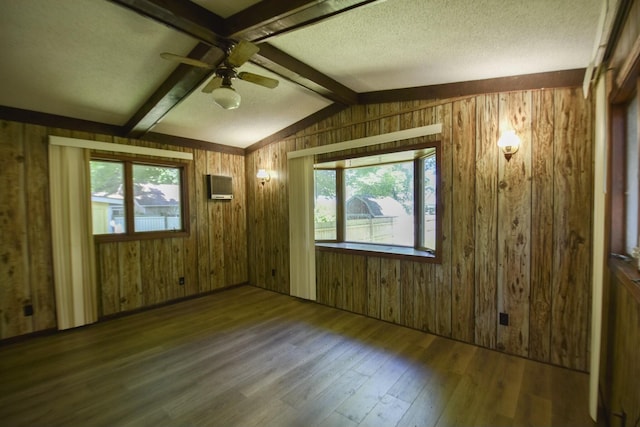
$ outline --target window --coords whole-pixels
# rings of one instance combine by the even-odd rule
[[[186,232],[186,207],[184,181],[184,165],[176,163],[148,163],[130,159],[96,158],[90,161],[93,228],[94,235],[111,236],[162,237],[164,233],[175,237],[175,232]]]
[[[315,230],[315,240],[337,240],[337,222],[336,187],[336,170],[315,170],[314,175],[315,204],[314,208]]]
[[[439,232],[438,209],[438,143],[430,143],[409,150],[373,153],[360,157],[324,161],[315,165],[314,179],[315,195],[315,240],[320,246],[388,253],[399,255],[410,255],[436,259]]]
[[[627,254],[633,254],[635,246],[638,246],[638,202],[639,186],[638,161],[639,157],[638,148],[638,123],[637,119],[638,115],[638,102],[637,97],[633,97],[631,101],[626,108],[626,139],[625,143],[626,147],[625,165],[626,175],[626,184],[625,199],[626,213],[625,211],[626,225],[625,248]]]
[[[413,162],[404,162],[344,169],[346,193],[345,220],[346,230],[345,241],[378,244],[386,244],[410,247],[414,245],[414,204],[413,183],[414,179]]]

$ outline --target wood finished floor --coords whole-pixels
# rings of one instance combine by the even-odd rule
[[[499,353],[248,286],[66,332],[0,346],[0,426],[302,426],[592,426],[587,409],[588,375]]]

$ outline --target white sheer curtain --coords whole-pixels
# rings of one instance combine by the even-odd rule
[[[50,142],[49,151],[50,190],[55,294],[58,329],[67,329],[95,322],[97,318],[97,295],[95,273],[95,263],[91,216],[89,159],[89,149],[55,145]]]
[[[289,232],[290,250],[290,294],[297,297],[316,301],[315,260],[314,224],[314,156],[304,156],[288,159],[289,179],[289,220],[290,228]]]

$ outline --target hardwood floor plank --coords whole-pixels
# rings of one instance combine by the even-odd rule
[[[550,399],[546,399],[527,393],[520,394],[516,416],[513,423],[514,425],[518,425],[536,427],[552,426],[552,403]]]
[[[249,286],[242,286],[218,293],[68,331],[0,345],[0,426],[214,426],[278,426],[395,426],[514,425],[571,425],[592,426],[587,412],[588,375],[458,342],[400,326]]]
[[[436,425],[437,427],[450,426],[469,426],[476,425],[476,420],[482,417],[482,410],[493,409],[485,407],[486,389],[499,368],[499,360],[492,354],[483,351],[476,353],[468,366],[451,396],[448,400],[443,412]]]
[[[395,426],[400,420],[411,404],[387,394],[385,394],[362,421],[358,426],[365,427],[380,427]]]

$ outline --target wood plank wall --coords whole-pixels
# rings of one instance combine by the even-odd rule
[[[261,187],[254,178],[248,180],[249,283],[288,294],[288,209],[286,152],[435,123],[442,123],[442,177],[443,219],[442,264],[427,264],[414,261],[316,251],[318,302],[505,352],[584,371],[588,370],[589,356],[591,215],[592,195],[592,102],[583,98],[579,87],[478,95],[458,99],[354,106],[291,137],[249,153],[245,158],[248,177],[260,168],[271,169],[275,179]],[[500,131],[508,126],[517,130],[523,142],[520,149],[508,163],[495,145]],[[498,312],[509,313],[509,326],[498,325]]]
[[[622,271],[635,270],[635,264],[620,267],[615,265],[610,274],[610,280],[604,287],[603,337],[602,341],[601,378],[600,387],[605,408],[607,412],[608,422],[611,426],[622,425],[619,417],[612,414],[620,414],[625,413],[627,417],[626,426],[640,425],[640,387],[637,382],[640,377],[640,353],[637,348],[640,341],[640,290],[637,284],[630,281],[628,275]],[[637,278],[638,271],[630,274]],[[613,263],[622,264],[621,260]]]
[[[248,281],[248,260],[247,256],[245,174],[243,156],[85,133],[14,122],[0,121],[0,310],[0,339],[56,327],[53,275],[52,271],[48,187],[48,135],[53,135],[192,152],[195,160],[188,163],[189,217],[191,233],[187,238],[155,239],[96,244],[96,251],[101,317],[151,306],[181,298],[201,294]],[[230,201],[210,201],[206,199],[205,174],[233,175],[234,200]],[[33,304],[33,316],[24,316],[23,306]],[[185,277],[185,286],[179,286],[178,277]]]

